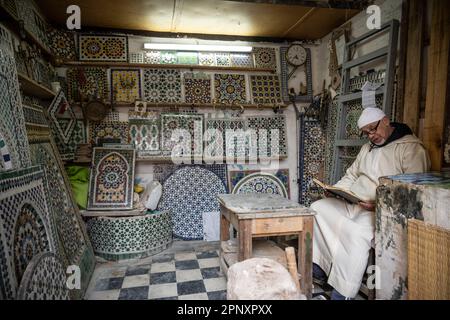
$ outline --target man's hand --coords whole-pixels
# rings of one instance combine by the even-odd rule
[[[375,211],[375,203],[373,202],[359,202],[359,205],[363,208],[369,211]]]

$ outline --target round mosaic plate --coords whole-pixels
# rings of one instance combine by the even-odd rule
[[[70,300],[69,291],[66,285],[66,274],[62,263],[58,257],[52,252],[43,252],[33,257],[26,269],[19,288],[17,298],[19,300]]]
[[[260,193],[277,194],[282,196],[288,199],[288,195],[285,187],[280,179],[273,175],[268,173],[253,173],[240,180],[233,189],[232,193],[235,194],[256,193]]]
[[[219,194],[223,194],[227,193],[224,184],[216,174],[204,168],[193,166],[195,167],[184,167],[174,172],[163,184],[163,192],[159,209],[162,210],[170,210],[172,214],[173,224],[173,232],[176,237],[190,240],[203,238],[203,223],[202,212],[209,212],[220,211],[220,207],[216,197]]]

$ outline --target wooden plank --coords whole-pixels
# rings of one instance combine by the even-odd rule
[[[126,217],[141,216],[146,215],[145,211],[143,212],[139,210],[119,211],[93,211],[84,210],[80,211],[81,216],[86,217]]]
[[[448,19],[448,12],[450,12],[450,1],[434,0],[430,2],[432,9],[432,18],[431,35],[429,51],[428,72],[426,102],[424,125],[424,143],[429,153],[431,160],[431,170],[440,171],[443,165],[442,152],[442,144],[444,129],[445,110],[447,101],[448,75],[449,54],[450,32],[450,19]]]
[[[226,218],[230,216],[227,213],[227,209],[222,206],[221,205],[221,210],[220,229],[220,237],[221,241],[225,241],[229,240],[229,233],[230,223],[228,219]]]
[[[301,231],[303,227],[303,218],[295,217],[289,217],[287,218],[278,218],[256,219],[252,220],[252,232],[255,236],[260,234],[287,233],[292,232]]]
[[[309,300],[312,296],[312,269],[313,231],[314,217],[308,217],[304,218],[304,222],[303,231],[300,233],[298,241],[298,268],[300,275],[300,284],[302,292]]]
[[[406,68],[405,73],[406,77],[405,81],[403,122],[409,126],[416,135],[418,135],[420,111],[420,95],[421,91],[420,87],[422,76],[422,51],[425,28],[424,24],[425,20],[425,2],[421,0],[409,0],[409,16],[408,41],[406,53]]]
[[[251,220],[241,220],[240,222],[239,220],[238,236],[239,246],[238,257],[238,261],[242,261],[248,259],[252,256],[252,227]]]

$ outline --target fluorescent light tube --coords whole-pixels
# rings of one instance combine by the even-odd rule
[[[247,46],[236,46],[214,45],[200,45],[178,44],[172,44],[150,43],[144,43],[144,49],[155,50],[168,50],[191,51],[201,51],[224,52],[251,52],[253,47]]]

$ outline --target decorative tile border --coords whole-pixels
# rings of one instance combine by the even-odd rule
[[[276,176],[269,173],[253,173],[245,177],[239,181],[233,189],[232,193],[235,194],[260,193],[277,194],[282,196],[288,199],[288,194],[282,182]]]

